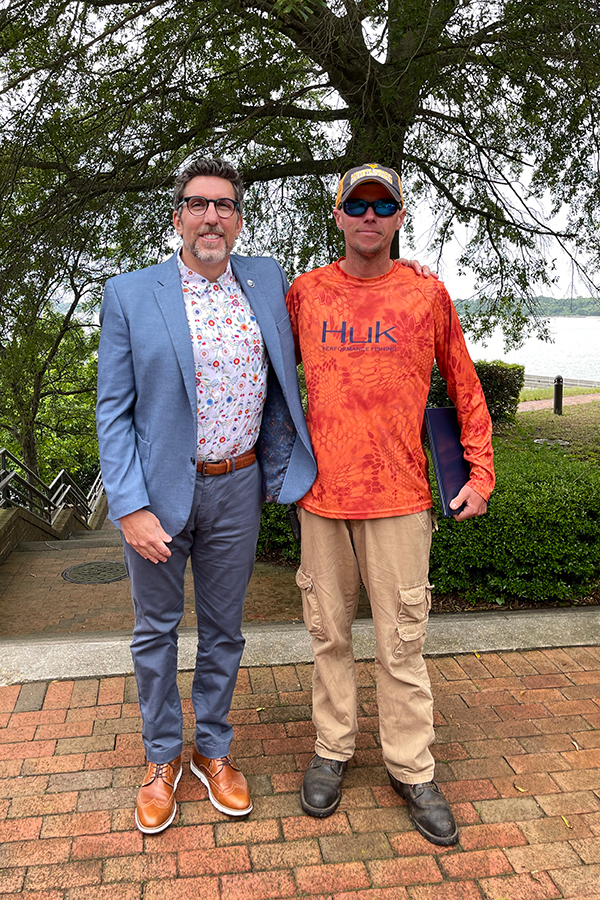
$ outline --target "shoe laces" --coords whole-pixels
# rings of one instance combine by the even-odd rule
[[[431,781],[408,786],[413,789],[413,793],[415,797],[421,796],[428,788],[441,795],[441,791],[438,785],[435,781]]]
[[[226,766],[230,766],[233,770],[238,770],[230,755],[221,758],[217,758],[213,761],[218,765],[216,772],[214,774],[215,776],[219,775]]]
[[[173,770],[171,763],[167,762],[159,764],[155,763],[150,763],[151,767],[152,767],[151,772],[153,779],[160,779],[164,781],[172,774]],[[171,770],[171,773],[168,771]]]
[[[318,768],[322,766],[329,766],[336,775],[340,775],[342,770],[343,765],[342,761],[325,758],[315,754],[309,766],[313,768]]]

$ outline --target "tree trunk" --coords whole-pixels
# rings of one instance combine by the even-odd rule
[[[23,462],[33,473],[39,477],[39,468],[37,443],[34,422],[29,422],[24,425],[18,436],[19,443],[23,457]]]

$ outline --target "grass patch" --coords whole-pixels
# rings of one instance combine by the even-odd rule
[[[554,415],[553,410],[530,410],[517,413],[515,424],[502,425],[495,427],[495,436],[506,450],[522,451],[538,446],[542,443],[553,447],[564,456],[571,456],[581,460],[588,460],[600,466],[600,401],[564,407],[562,416]]]
[[[523,388],[520,393],[519,398],[519,402],[547,399],[553,399],[554,395],[554,391],[553,387],[541,388]],[[563,388],[563,397],[578,396],[587,394],[600,393],[600,387],[589,388],[574,387]]]

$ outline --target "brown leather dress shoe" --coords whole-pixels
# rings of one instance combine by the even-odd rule
[[[149,762],[147,772],[137,797],[135,817],[136,825],[141,832],[151,834],[161,832],[171,824],[175,817],[177,808],[175,800],[175,791],[182,773],[181,754],[177,758],[168,763],[160,764]]]
[[[203,783],[207,787],[210,801],[218,810],[228,815],[239,816],[248,814],[253,808],[246,779],[241,771],[237,767],[230,756],[213,759],[202,756],[194,746],[192,758],[190,764],[192,771]]]

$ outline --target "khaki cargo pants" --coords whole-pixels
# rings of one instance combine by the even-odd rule
[[[403,783],[423,783],[433,778],[434,762],[429,746],[434,738],[432,693],[422,652],[431,602],[428,574],[432,529],[432,510],[404,516],[364,520],[328,519],[299,509],[302,533],[301,563],[296,579],[302,593],[304,620],[311,635],[315,664],[313,682],[313,721],[317,730],[316,753],[328,759],[347,760],[353,756],[358,729],[356,680],[351,630],[356,613],[361,578],[370,599],[376,638],[375,669],[383,759],[389,771]]]

